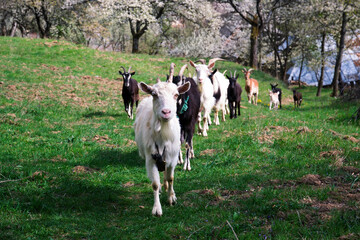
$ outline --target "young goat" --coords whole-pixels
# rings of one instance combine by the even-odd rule
[[[180,154],[180,164],[184,163],[183,169],[191,171],[190,158],[195,158],[193,147],[193,137],[195,130],[195,126],[197,121],[197,117],[199,113],[200,105],[200,93],[197,86],[195,82],[192,78],[183,78],[183,74],[188,65],[184,65],[181,69],[178,76],[173,76],[173,83],[179,86],[187,82],[191,83],[190,89],[185,93],[180,95],[177,100],[177,116],[178,116],[181,128],[181,143],[186,142],[185,146],[186,150],[185,164],[183,161],[181,151]]]
[[[152,186],[154,194],[154,202],[152,214],[158,216],[162,216],[162,209],[159,197],[159,192],[161,187],[160,180],[159,171],[164,171],[164,187],[167,192],[169,204],[172,205],[177,201],[173,187],[174,179],[174,171],[177,164],[180,150],[180,126],[179,121],[176,116],[176,101],[179,95],[184,93],[190,89],[190,83],[186,83],[178,87],[171,82],[162,82],[158,81],[155,85],[150,86],[142,82],[139,85],[140,89],[146,93],[152,95],[142,100],[138,107],[134,126],[135,134],[135,138],[139,151],[139,155],[146,160],[146,168],[148,177],[152,182]]]
[[[230,82],[227,92],[229,108],[230,108],[230,119],[235,118],[237,118],[237,109],[239,117],[241,115],[240,111],[241,103],[240,105],[241,99],[241,97],[242,89],[240,85],[237,81],[237,79],[239,76],[240,75],[236,75],[236,70],[234,73],[234,76],[226,76]]]
[[[139,96],[139,90],[137,81],[131,77],[136,73],[134,72],[130,73],[131,69],[131,65],[128,71],[127,73],[125,69],[125,68],[121,66],[122,67],[124,72],[119,71],[119,73],[123,78],[123,82],[122,95],[125,107],[125,110],[130,118],[133,119],[133,106],[135,101],[136,107],[138,106]]]
[[[273,94],[274,93],[278,92],[278,99],[280,104],[280,108],[282,108],[281,100],[282,98],[282,90],[279,88],[277,88],[278,84],[272,84],[270,83],[272,90]]]
[[[302,102],[302,95],[301,93],[296,91],[297,90],[293,90],[293,94],[294,104],[295,107],[300,107]]]
[[[278,109],[279,101],[279,92],[273,92],[273,90],[269,90],[270,102],[269,107],[270,111],[272,107],[272,104],[274,104],[274,109]]]
[[[246,70],[244,67],[243,72],[245,75],[245,89],[247,93],[248,101],[250,103],[257,105],[258,96],[259,92],[259,87],[258,82],[256,79],[250,78],[250,76],[252,69]]]

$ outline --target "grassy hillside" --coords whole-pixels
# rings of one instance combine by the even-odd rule
[[[359,174],[360,145],[360,124],[348,121],[360,103],[350,103],[328,97],[331,91],[324,89],[321,98],[315,97],[316,89],[311,87],[300,89],[304,97],[303,107],[294,110],[291,89],[287,89],[282,83],[284,104],[283,109],[276,111],[268,111],[270,82],[278,82],[266,74],[256,71],[251,75],[259,81],[261,102],[256,106],[248,104],[244,93],[240,118],[233,120],[228,119],[219,126],[211,126],[207,138],[194,136],[195,158],[192,162],[192,172],[184,172],[179,165],[175,173],[175,190],[179,203],[171,208],[166,203],[166,194],[161,194],[164,217],[158,218],[151,215],[153,200],[151,185],[146,176],[144,161],[139,158],[132,128],[133,121],[128,118],[123,108],[118,71],[121,65],[127,68],[131,65],[137,80],[153,84],[158,76],[164,81],[171,62],[175,62],[178,70],[189,59],[101,52],[59,41],[0,37],[0,239],[236,239],[337,239],[358,239],[360,235],[360,187]],[[243,67],[231,62],[217,62],[216,66],[221,71],[240,71]],[[240,84],[244,89],[244,79],[241,75]]]

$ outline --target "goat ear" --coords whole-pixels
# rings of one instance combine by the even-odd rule
[[[226,76],[228,80],[229,79],[230,81],[230,78],[227,74]]]
[[[119,73],[120,75],[124,75],[123,74],[120,70]]]
[[[186,82],[186,83],[178,87],[177,89],[179,93],[179,94],[183,94],[189,90],[191,86],[191,83],[190,82]]]
[[[140,82],[142,83],[138,83],[140,84],[138,85],[141,90],[146,93],[151,94],[153,89],[152,87],[143,82]]]
[[[135,71],[131,73],[131,75],[135,75],[136,72]]]
[[[239,72],[235,77],[235,79],[238,79],[239,77]]]
[[[212,69],[215,65],[215,62],[212,62],[212,63],[208,65],[208,69]],[[216,70],[217,72],[217,69]]]
[[[189,61],[191,66],[195,68],[196,68],[196,64],[190,60],[191,61]]]

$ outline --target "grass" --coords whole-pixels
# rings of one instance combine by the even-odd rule
[[[229,120],[219,126],[210,126],[209,137],[194,136],[195,158],[192,162],[192,172],[184,172],[179,165],[175,173],[175,189],[178,199],[177,206],[167,206],[165,194],[160,195],[164,214],[160,219],[151,215],[153,196],[150,183],[146,176],[144,162],[138,155],[132,127],[133,121],[128,118],[123,108],[118,71],[121,65],[126,68],[131,65],[137,80],[153,84],[158,76],[164,81],[171,62],[176,62],[177,70],[189,59],[168,57],[100,52],[61,41],[0,37],[0,239],[236,239],[333,239],[338,238],[355,239],[360,237],[359,181],[359,123],[348,121],[360,103],[330,98],[330,89],[323,89],[322,97],[315,97],[316,89],[312,87],[301,88],[304,98],[302,107],[294,110],[291,89],[279,82],[285,99],[283,109],[269,112],[267,90],[275,79],[257,70],[251,75],[260,81],[260,103],[256,106],[248,104],[243,93],[241,116],[234,120]],[[221,70],[240,71],[243,67],[231,62],[217,62],[216,66]],[[244,88],[244,79],[241,75],[240,83]]]

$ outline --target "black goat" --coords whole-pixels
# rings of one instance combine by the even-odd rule
[[[198,120],[198,116],[200,108],[200,93],[197,86],[196,82],[191,78],[183,78],[183,73],[187,66],[188,65],[184,65],[181,69],[178,76],[173,76],[173,84],[180,85],[190,81],[192,87],[185,93],[178,96],[177,103],[177,115],[179,118],[181,129],[181,141],[182,143],[186,142],[185,146],[186,148],[186,156],[184,164],[184,170],[191,170],[190,162],[190,158],[194,158],[193,141],[193,137],[195,130],[195,126]],[[183,163],[181,152],[180,154],[180,162]]]
[[[272,84],[270,83],[272,90],[273,93],[279,92],[278,97],[280,105],[280,108],[282,108],[281,97],[282,99],[282,90],[279,88],[277,88],[278,84]]]
[[[119,71],[119,74],[122,75],[123,79],[122,97],[124,102],[125,110],[130,118],[133,119],[133,107],[134,103],[136,104],[136,108],[137,108],[139,99],[139,90],[137,81],[131,77],[136,73],[134,72],[130,73],[131,69],[131,65],[128,71],[127,73],[125,69],[125,68],[121,66],[124,72]]]
[[[295,90],[293,90],[293,94],[294,104],[295,107],[299,107],[301,106],[302,98],[302,93],[298,92]]]
[[[226,75],[226,76],[230,82],[228,87],[227,92],[228,102],[230,110],[230,119],[235,118],[237,118],[237,115],[241,116],[240,110],[241,104],[241,97],[242,89],[240,85],[237,81],[238,76],[239,78],[239,74],[237,75],[235,75],[236,71],[234,74],[234,76],[230,76]],[[238,110],[238,114],[237,113]]]

